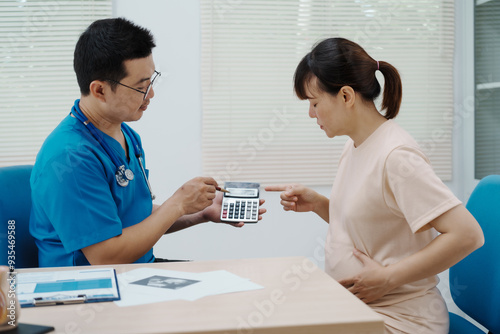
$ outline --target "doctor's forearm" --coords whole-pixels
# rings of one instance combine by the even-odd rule
[[[132,263],[148,252],[156,243],[161,237],[184,213],[177,203],[167,200],[148,217],[138,224],[123,229],[122,234],[115,237],[87,247],[82,250],[90,264],[109,264]]]
[[[190,214],[182,216],[173,223],[169,229],[163,233],[168,234],[179,231],[192,226],[197,225],[201,223],[207,222],[207,220],[203,218],[203,213],[201,212],[197,212],[199,213]],[[153,204],[153,208],[152,212],[155,212],[161,206],[157,204]]]
[[[207,222],[207,220],[203,218],[203,213],[201,212],[200,212],[192,214],[181,216],[173,225],[172,223],[171,227],[164,233],[167,234],[179,231],[192,226],[197,225],[201,223]]]

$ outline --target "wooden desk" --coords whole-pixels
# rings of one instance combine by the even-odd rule
[[[172,301],[128,307],[119,307],[112,302],[72,305],[55,306],[21,309],[20,322],[54,326],[57,333],[202,333],[274,334],[279,333],[296,334],[335,333],[380,334],[384,332],[383,321],[378,315],[307,259],[303,257],[274,258],[195,262],[118,265],[113,266],[119,273],[143,267],[191,272],[204,272],[223,269],[250,280],[266,288],[258,290],[210,296],[194,301]],[[62,269],[39,269],[18,270],[20,272],[54,270]]]

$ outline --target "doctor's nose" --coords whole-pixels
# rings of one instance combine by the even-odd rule
[[[146,97],[144,98],[147,99],[151,99],[153,98],[155,94],[154,92],[154,88],[155,87],[151,86],[148,92]]]

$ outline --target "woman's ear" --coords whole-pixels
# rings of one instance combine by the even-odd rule
[[[349,86],[344,86],[340,89],[340,93],[343,100],[342,101],[349,107],[353,106],[355,101],[356,95],[354,90]]]

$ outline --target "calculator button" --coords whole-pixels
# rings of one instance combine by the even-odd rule
[[[255,222],[258,220],[259,200],[257,199],[246,199],[242,198],[236,199],[227,199],[225,198],[222,204],[221,213],[221,219],[228,221],[235,222],[242,221]]]

